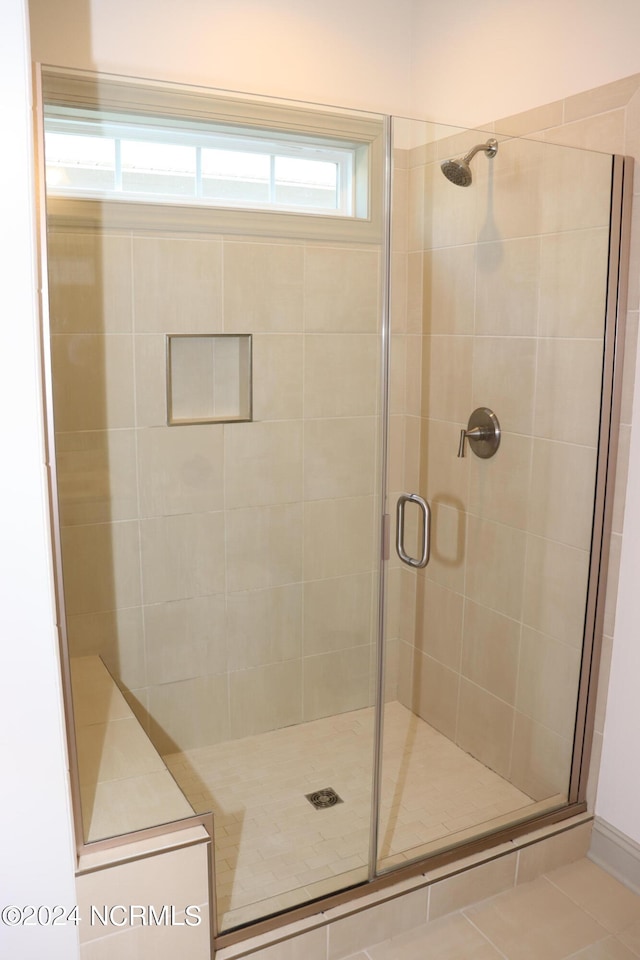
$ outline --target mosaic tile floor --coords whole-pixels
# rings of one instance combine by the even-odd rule
[[[373,708],[368,708],[233,741],[164,756],[164,760],[196,812],[215,811],[217,896],[221,930],[230,928],[367,879],[373,755]],[[416,856],[438,841],[531,805],[531,800],[395,701],[385,707],[380,852],[384,867]],[[317,811],[304,795],[331,786],[344,802]]]

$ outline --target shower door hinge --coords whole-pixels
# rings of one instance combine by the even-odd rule
[[[385,561],[389,560],[390,554],[390,514],[384,513],[382,519],[382,560]]]

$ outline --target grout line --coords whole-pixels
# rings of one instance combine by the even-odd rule
[[[592,913],[584,906],[573,897],[570,893],[563,889],[550,878],[548,874],[543,874],[542,878],[568,899],[584,913],[606,930],[607,936],[614,936],[621,931],[612,931],[605,927],[604,922]],[[596,868],[605,873],[607,872],[601,868]],[[601,941],[593,941],[594,943]]]
[[[516,859],[514,873],[514,880],[513,887],[514,889],[521,885],[519,878],[520,870],[520,861],[522,850],[522,848],[517,848],[515,852],[516,852]]]
[[[230,612],[229,608],[229,575],[228,552],[229,538],[228,534],[229,514],[229,509],[227,505],[227,469],[228,465],[227,450],[228,424],[222,423],[222,434],[220,443],[222,466],[221,470],[222,480],[222,516],[224,539],[224,577],[223,594],[224,600],[225,658],[226,662],[225,681],[227,702],[226,709],[227,735],[232,739],[232,724],[231,707],[232,695],[228,645]],[[219,262],[220,289],[219,294],[220,326],[223,334],[227,332],[225,321],[225,253],[226,239],[220,241]],[[254,412],[254,376],[253,369],[254,357],[252,340],[251,353],[251,388],[250,404],[253,418]],[[214,834],[214,854],[215,852],[215,832]]]
[[[305,399],[307,380],[308,338],[311,332],[307,330],[308,271],[309,249],[308,242],[304,241],[301,247],[301,315],[300,319],[301,351],[300,411],[301,415],[301,455],[300,470],[301,510],[300,577],[301,581],[300,594],[300,620],[301,632],[298,650],[298,657],[300,664],[300,684],[298,704],[300,722],[304,724],[307,702],[306,690],[305,607],[305,597],[307,580],[306,533],[308,518],[308,502],[305,494],[306,486],[306,462],[308,431],[308,422]],[[328,933],[327,935],[327,957],[328,955]]]
[[[500,957],[504,960],[510,960],[507,954],[502,951],[465,913],[463,909],[460,914],[483,938],[486,942],[490,944],[492,948],[496,950]],[[491,900],[496,898],[488,898]],[[495,896],[501,896],[499,894]]]
[[[141,428],[139,422],[138,348],[139,344],[136,320],[135,298],[136,281],[135,258],[136,238],[132,230],[128,235],[130,250],[130,271],[131,279],[130,290],[131,302],[130,307],[131,315],[132,362],[134,419],[133,432],[135,467],[136,505],[136,515],[134,519],[137,527],[138,545],[138,571],[140,592],[139,609],[139,617],[143,658],[144,694],[143,698],[135,697],[138,701],[142,700],[142,708],[144,712],[142,727],[149,738],[151,731],[151,719],[149,711],[149,654],[145,611],[147,606],[145,601],[142,514],[141,507],[141,481],[139,436]],[[115,606],[116,616],[121,608]]]

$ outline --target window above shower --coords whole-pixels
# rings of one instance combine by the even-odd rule
[[[284,230],[289,235],[316,234],[318,219],[327,221],[322,229],[328,235],[361,240],[376,240],[381,219],[378,188],[384,162],[384,123],[380,116],[363,114],[360,121],[345,123],[344,111],[314,110],[286,101],[251,99],[238,95],[205,95],[197,88],[182,89],[135,80],[93,79],[71,72],[44,70],[44,147],[47,194],[61,217],[108,220],[119,223],[144,223],[145,209],[163,207],[174,224],[198,228],[205,226],[225,229],[230,214],[245,213],[249,230],[258,222],[266,234]]]
[[[221,129],[189,130],[159,125],[149,118],[121,121],[96,120],[80,116],[75,111],[70,115],[45,118],[45,138],[47,189],[54,195],[84,197],[152,200],[156,203],[189,203],[308,212],[356,217],[355,176],[357,155],[362,146],[287,134],[275,139],[271,131],[227,132]]]

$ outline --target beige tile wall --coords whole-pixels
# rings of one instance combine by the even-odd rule
[[[438,169],[440,158],[464,152],[483,136],[469,132],[404,154],[396,165],[396,197],[407,213],[395,217],[395,276],[404,276],[411,290],[393,300],[392,328],[400,345],[395,384],[394,447],[404,447],[404,486],[426,495],[432,506],[432,559],[425,572],[399,571],[401,594],[410,605],[389,629],[399,637],[398,698],[478,758],[536,799],[567,791],[588,564],[600,389],[610,166],[606,157],[520,139],[502,142],[495,161],[478,154],[473,164],[474,184],[468,191],[449,184]],[[476,406],[490,406],[499,417],[503,433],[501,448],[492,460],[456,456],[460,429]],[[418,353],[423,357],[420,372],[408,360]]]
[[[163,232],[73,230],[58,222],[49,237],[54,392],[65,588],[72,654],[100,653],[121,684],[160,752],[187,749],[365,706],[372,696],[373,644],[377,595],[376,560],[380,421],[379,352],[381,253],[377,246],[176,235]],[[165,334],[253,333],[253,423],[166,426]]]

